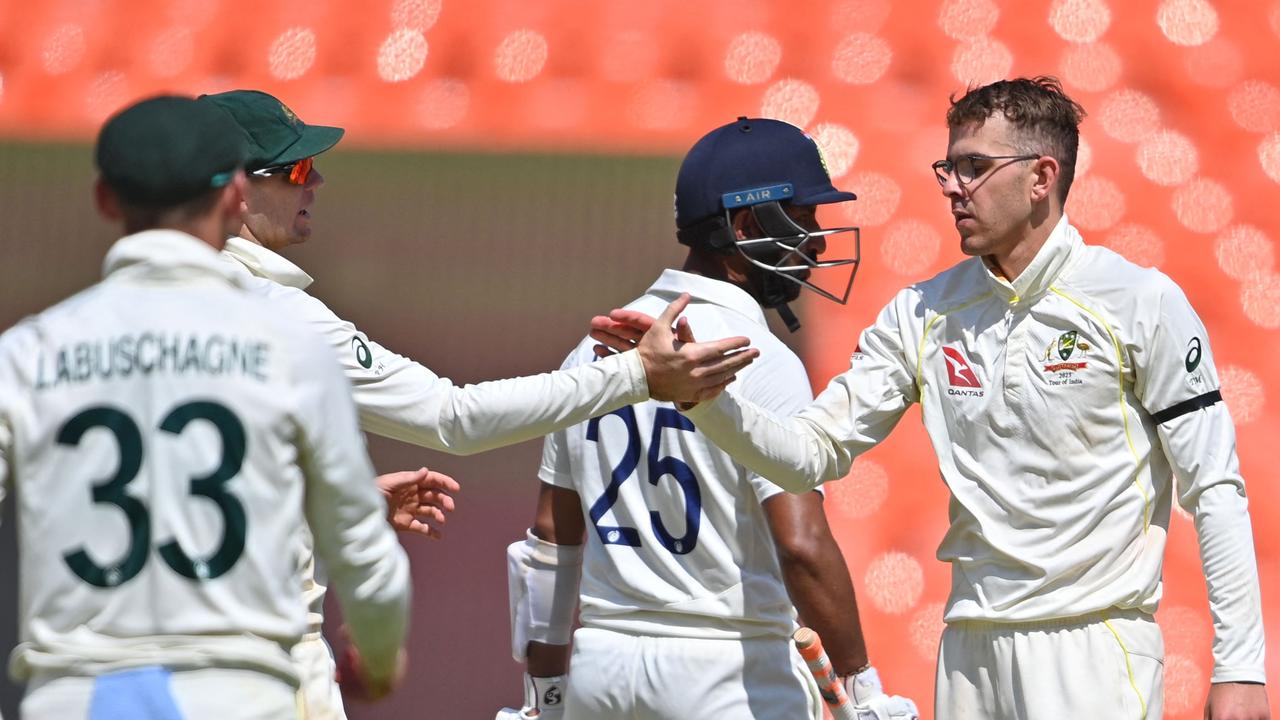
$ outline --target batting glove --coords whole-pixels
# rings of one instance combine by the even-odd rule
[[[884,693],[877,670],[873,667],[869,667],[861,672],[844,678],[844,686],[857,714],[858,720],[919,720],[919,712],[913,700],[900,696],[889,696]]]
[[[543,677],[534,677],[524,673],[524,706],[520,709],[504,708],[497,713],[495,720],[531,720],[535,718],[542,720],[561,720],[563,713],[564,694],[567,688],[567,676]]]

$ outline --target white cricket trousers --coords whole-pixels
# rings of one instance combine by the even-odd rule
[[[241,669],[208,668],[172,671],[169,684],[170,694],[183,720],[295,720],[298,716],[296,688],[281,678],[261,672]],[[98,678],[90,676],[53,675],[38,673],[30,680],[18,714],[26,720],[86,720],[90,715],[90,706]]]
[[[339,686],[335,678],[335,663],[330,647],[319,633],[305,635],[291,650],[295,668],[299,677],[298,704],[302,720],[346,720],[345,710]]]
[[[1090,720],[1160,720],[1163,715],[1163,637],[1152,616],[1138,611],[1116,610],[1073,618],[1031,623],[1001,623],[961,621],[948,624],[942,635],[936,681],[935,720],[1062,720],[1066,718]]]
[[[580,628],[575,632],[563,720],[593,720],[611,718],[634,720],[686,720],[690,718],[714,718],[718,720],[822,720],[822,704],[816,685],[790,639],[773,637],[732,640],[639,636],[592,628]]]

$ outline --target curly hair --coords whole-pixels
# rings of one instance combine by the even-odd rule
[[[1038,76],[1033,78],[1019,78],[998,81],[982,87],[972,87],[958,100],[952,94],[946,118],[950,129],[972,125],[980,126],[997,112],[1001,113],[1015,130],[1015,143],[1021,152],[1049,155],[1057,159],[1060,166],[1058,197],[1064,204],[1074,177],[1079,137],[1078,126],[1086,115],[1083,107],[1065,93],[1059,81],[1053,76]]]

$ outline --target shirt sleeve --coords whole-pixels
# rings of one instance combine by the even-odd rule
[[[799,412],[813,402],[813,392],[803,365],[797,356],[779,343],[778,347],[768,350],[762,347],[762,355],[748,370],[740,375],[740,386],[735,389],[742,398],[748,399],[762,409],[781,417],[786,417]],[[758,501],[762,503],[769,498],[784,491],[781,487],[757,473],[749,472],[747,478]]]
[[[883,310],[875,325],[864,332],[851,359],[851,368],[835,378],[813,403],[796,415],[783,418],[728,391],[721,394],[714,402],[700,404],[685,413],[707,437],[745,466],[791,492],[806,492],[829,480],[845,476],[855,457],[882,441],[896,425],[912,402],[918,401],[906,329],[899,319],[914,317],[915,291],[908,288]]]
[[[1145,345],[1135,355],[1135,392],[1155,423],[1162,448],[1175,478],[1177,499],[1182,507],[1193,514],[1215,630],[1213,651],[1215,664],[1211,682],[1264,682],[1264,638],[1258,573],[1244,481],[1239,471],[1234,425],[1224,402],[1206,330],[1180,289],[1166,278]]]
[[[373,469],[360,434],[348,384],[330,350],[317,342],[301,342],[296,365],[297,415],[299,461],[306,479],[305,512],[317,555],[324,564],[341,603],[346,624],[370,676],[378,681],[390,678],[395,671],[398,653],[405,640],[410,599],[410,580],[407,558],[385,518],[387,508],[376,486]]]
[[[367,338],[353,324],[338,317],[320,301],[294,288],[282,288],[298,311],[333,348],[351,384],[362,428],[374,434],[453,454],[468,455],[533,439],[649,397],[643,364],[635,351],[627,352],[567,370],[458,387],[453,382]]]

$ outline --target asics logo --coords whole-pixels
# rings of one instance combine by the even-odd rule
[[[973,370],[960,349],[944,345],[942,349],[947,366],[949,383],[952,387],[971,388],[981,388],[982,386]]]

